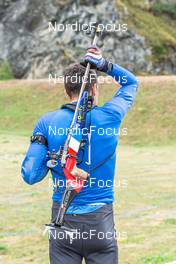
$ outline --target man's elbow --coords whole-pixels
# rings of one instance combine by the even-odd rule
[[[136,88],[136,91],[139,85],[139,81],[134,75],[132,86],[133,84]]]
[[[23,166],[21,170],[22,177],[25,182],[26,183],[30,185],[32,185],[36,183],[36,182],[35,178],[37,177],[34,177],[33,173],[30,171],[25,170],[25,169]]]
[[[129,87],[129,91],[127,93],[127,97],[131,105],[132,105],[136,97],[138,91],[139,83],[138,79],[134,76],[133,81],[130,85]]]

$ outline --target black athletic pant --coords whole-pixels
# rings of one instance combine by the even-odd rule
[[[115,232],[114,228],[114,224],[113,213],[112,205],[108,204],[93,212],[80,215],[65,215],[65,226],[77,230],[77,232],[69,233],[60,229],[56,230],[49,230],[49,242],[50,264],[81,264],[84,257],[86,264],[101,264],[103,263],[118,264],[118,252]],[[52,221],[56,220],[56,216],[58,211],[58,203],[54,202],[52,209]]]

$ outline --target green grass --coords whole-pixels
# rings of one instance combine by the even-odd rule
[[[14,77],[11,69],[8,63],[2,62],[4,63],[0,63],[0,80],[7,80],[14,79]]]
[[[141,81],[139,92],[134,106],[125,119],[122,128],[127,128],[128,136],[121,136],[121,142],[125,144],[135,144],[140,145],[151,144],[170,144],[175,141],[176,121],[175,123],[176,107],[175,103],[176,99],[176,80],[167,78],[167,80],[157,80]],[[41,115],[49,111],[54,111],[60,107],[66,100],[63,95],[63,86],[60,85],[52,87],[48,86],[47,82],[10,81],[8,82],[0,82],[0,114],[0,133],[16,134],[21,135],[30,135],[36,122]],[[112,97],[117,88],[113,85],[101,85],[100,90],[100,105]]]
[[[118,153],[115,194],[116,198],[114,206],[115,212],[114,216],[115,220],[116,228],[119,232],[119,243],[120,259],[119,263],[126,264],[165,264],[176,259],[175,220],[176,222],[175,197],[175,187],[173,183],[176,179],[175,177],[176,165],[175,161],[176,157],[175,149],[176,145],[170,146],[155,146],[151,147],[125,146],[120,145],[118,149]],[[20,174],[20,166],[28,145],[28,137],[0,135],[0,178],[1,186],[0,209],[1,220],[0,233],[0,260],[4,263],[9,264],[13,263],[24,264],[49,264],[48,257],[48,246],[47,237],[42,235],[44,228],[44,224],[50,222],[50,212],[52,189],[48,183],[50,175],[42,183],[32,186],[26,185],[22,180]],[[128,184],[124,185],[118,183],[124,181]]]
[[[172,225],[176,225],[176,219],[174,218],[169,218],[171,219],[166,219],[165,222],[165,224]]]
[[[144,1],[140,0],[135,1],[129,0],[125,0],[121,2],[119,7],[123,9],[125,5],[128,9],[129,16],[127,16],[126,21],[128,23],[128,27],[132,29],[141,35],[144,36],[149,45],[152,47],[152,60],[157,68],[158,63],[162,62],[164,63],[172,52],[172,48],[174,49],[176,45],[176,33],[175,20],[173,20],[173,12],[175,16],[175,4],[173,7],[168,5],[163,6],[164,5],[156,3],[154,6],[149,6],[144,3]],[[153,9],[160,11],[162,6],[162,13],[156,16],[153,12]],[[172,11],[172,15],[168,16],[165,16],[166,10],[170,15]],[[159,8],[160,5],[160,9]]]
[[[151,81],[141,84],[141,85],[137,99],[131,112],[129,112],[123,124],[123,126],[128,128],[128,137],[124,138],[124,142],[129,143],[144,145],[149,144],[165,144],[172,143],[175,139],[175,130],[174,126],[176,125],[175,121],[176,107],[174,102],[176,99],[175,91],[176,85],[173,81],[169,81],[165,82],[159,81],[155,83]]]
[[[176,112],[176,88],[176,81],[173,77],[157,78],[149,78],[142,78],[138,97],[133,108],[124,120],[123,127],[127,127],[129,133],[124,137],[120,137],[120,144],[118,151],[115,194],[116,198],[114,206],[116,227],[119,233],[120,264],[165,264],[176,259],[176,251],[175,228],[176,224],[175,197],[175,187],[176,155],[175,151],[176,143],[175,138],[176,124],[175,120]],[[0,178],[1,186],[0,209],[1,220],[0,233],[0,260],[4,263],[9,264],[13,263],[24,264],[32,263],[37,264],[48,264],[48,246],[47,237],[42,235],[44,224],[50,222],[50,212],[52,188],[48,186],[49,176],[41,183],[33,186],[25,185],[20,176],[20,167],[29,143],[29,137],[36,121],[43,113],[57,109],[66,100],[63,96],[63,86],[59,85],[54,87],[48,86],[47,82],[39,81],[15,81],[0,82],[0,125]],[[100,92],[100,105],[110,98],[117,88],[110,85],[102,85]],[[127,183],[126,187],[119,185],[119,181]]]
[[[7,254],[8,253],[8,249],[7,245],[4,245],[0,244],[0,254]]]
[[[168,255],[164,253],[164,255],[156,255],[148,257],[143,258],[140,263],[143,264],[166,264],[166,262],[172,261],[173,258]]]
[[[151,10],[155,13],[153,14],[159,15],[166,14],[170,16],[175,19],[176,17],[176,4],[170,4],[158,3],[154,3],[151,8]]]

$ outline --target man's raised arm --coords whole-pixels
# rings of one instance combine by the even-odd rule
[[[136,95],[138,84],[138,82],[135,76],[131,73],[125,69],[116,64],[113,64],[103,58],[102,54],[100,50],[100,49],[95,46],[91,46],[87,51],[86,55],[84,59],[84,63],[89,62],[92,66],[98,70],[107,74],[114,78],[115,81],[119,83],[121,87],[116,93],[112,100],[106,102],[102,108],[102,110],[107,112],[113,115],[120,122],[122,121],[126,113],[132,105]]]
[[[120,122],[122,121],[124,117],[127,112],[131,107],[135,99],[137,91],[138,86],[138,82],[135,76],[130,72],[116,64],[112,64],[110,67],[112,68],[106,72],[109,75],[117,82],[121,85],[120,90],[119,88],[112,99],[104,104],[103,109],[111,113],[116,117],[118,118]]]

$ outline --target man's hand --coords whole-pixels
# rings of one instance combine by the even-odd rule
[[[81,180],[88,180],[89,176],[89,174],[85,171],[81,169],[76,166],[75,166],[71,172],[72,175]]]
[[[94,46],[91,46],[91,47],[87,49],[86,55],[85,55],[83,63],[80,63],[85,66],[88,63],[90,63],[92,68],[97,69],[99,71],[106,72],[108,71],[109,63],[108,61],[103,58],[101,51],[98,47]]]

